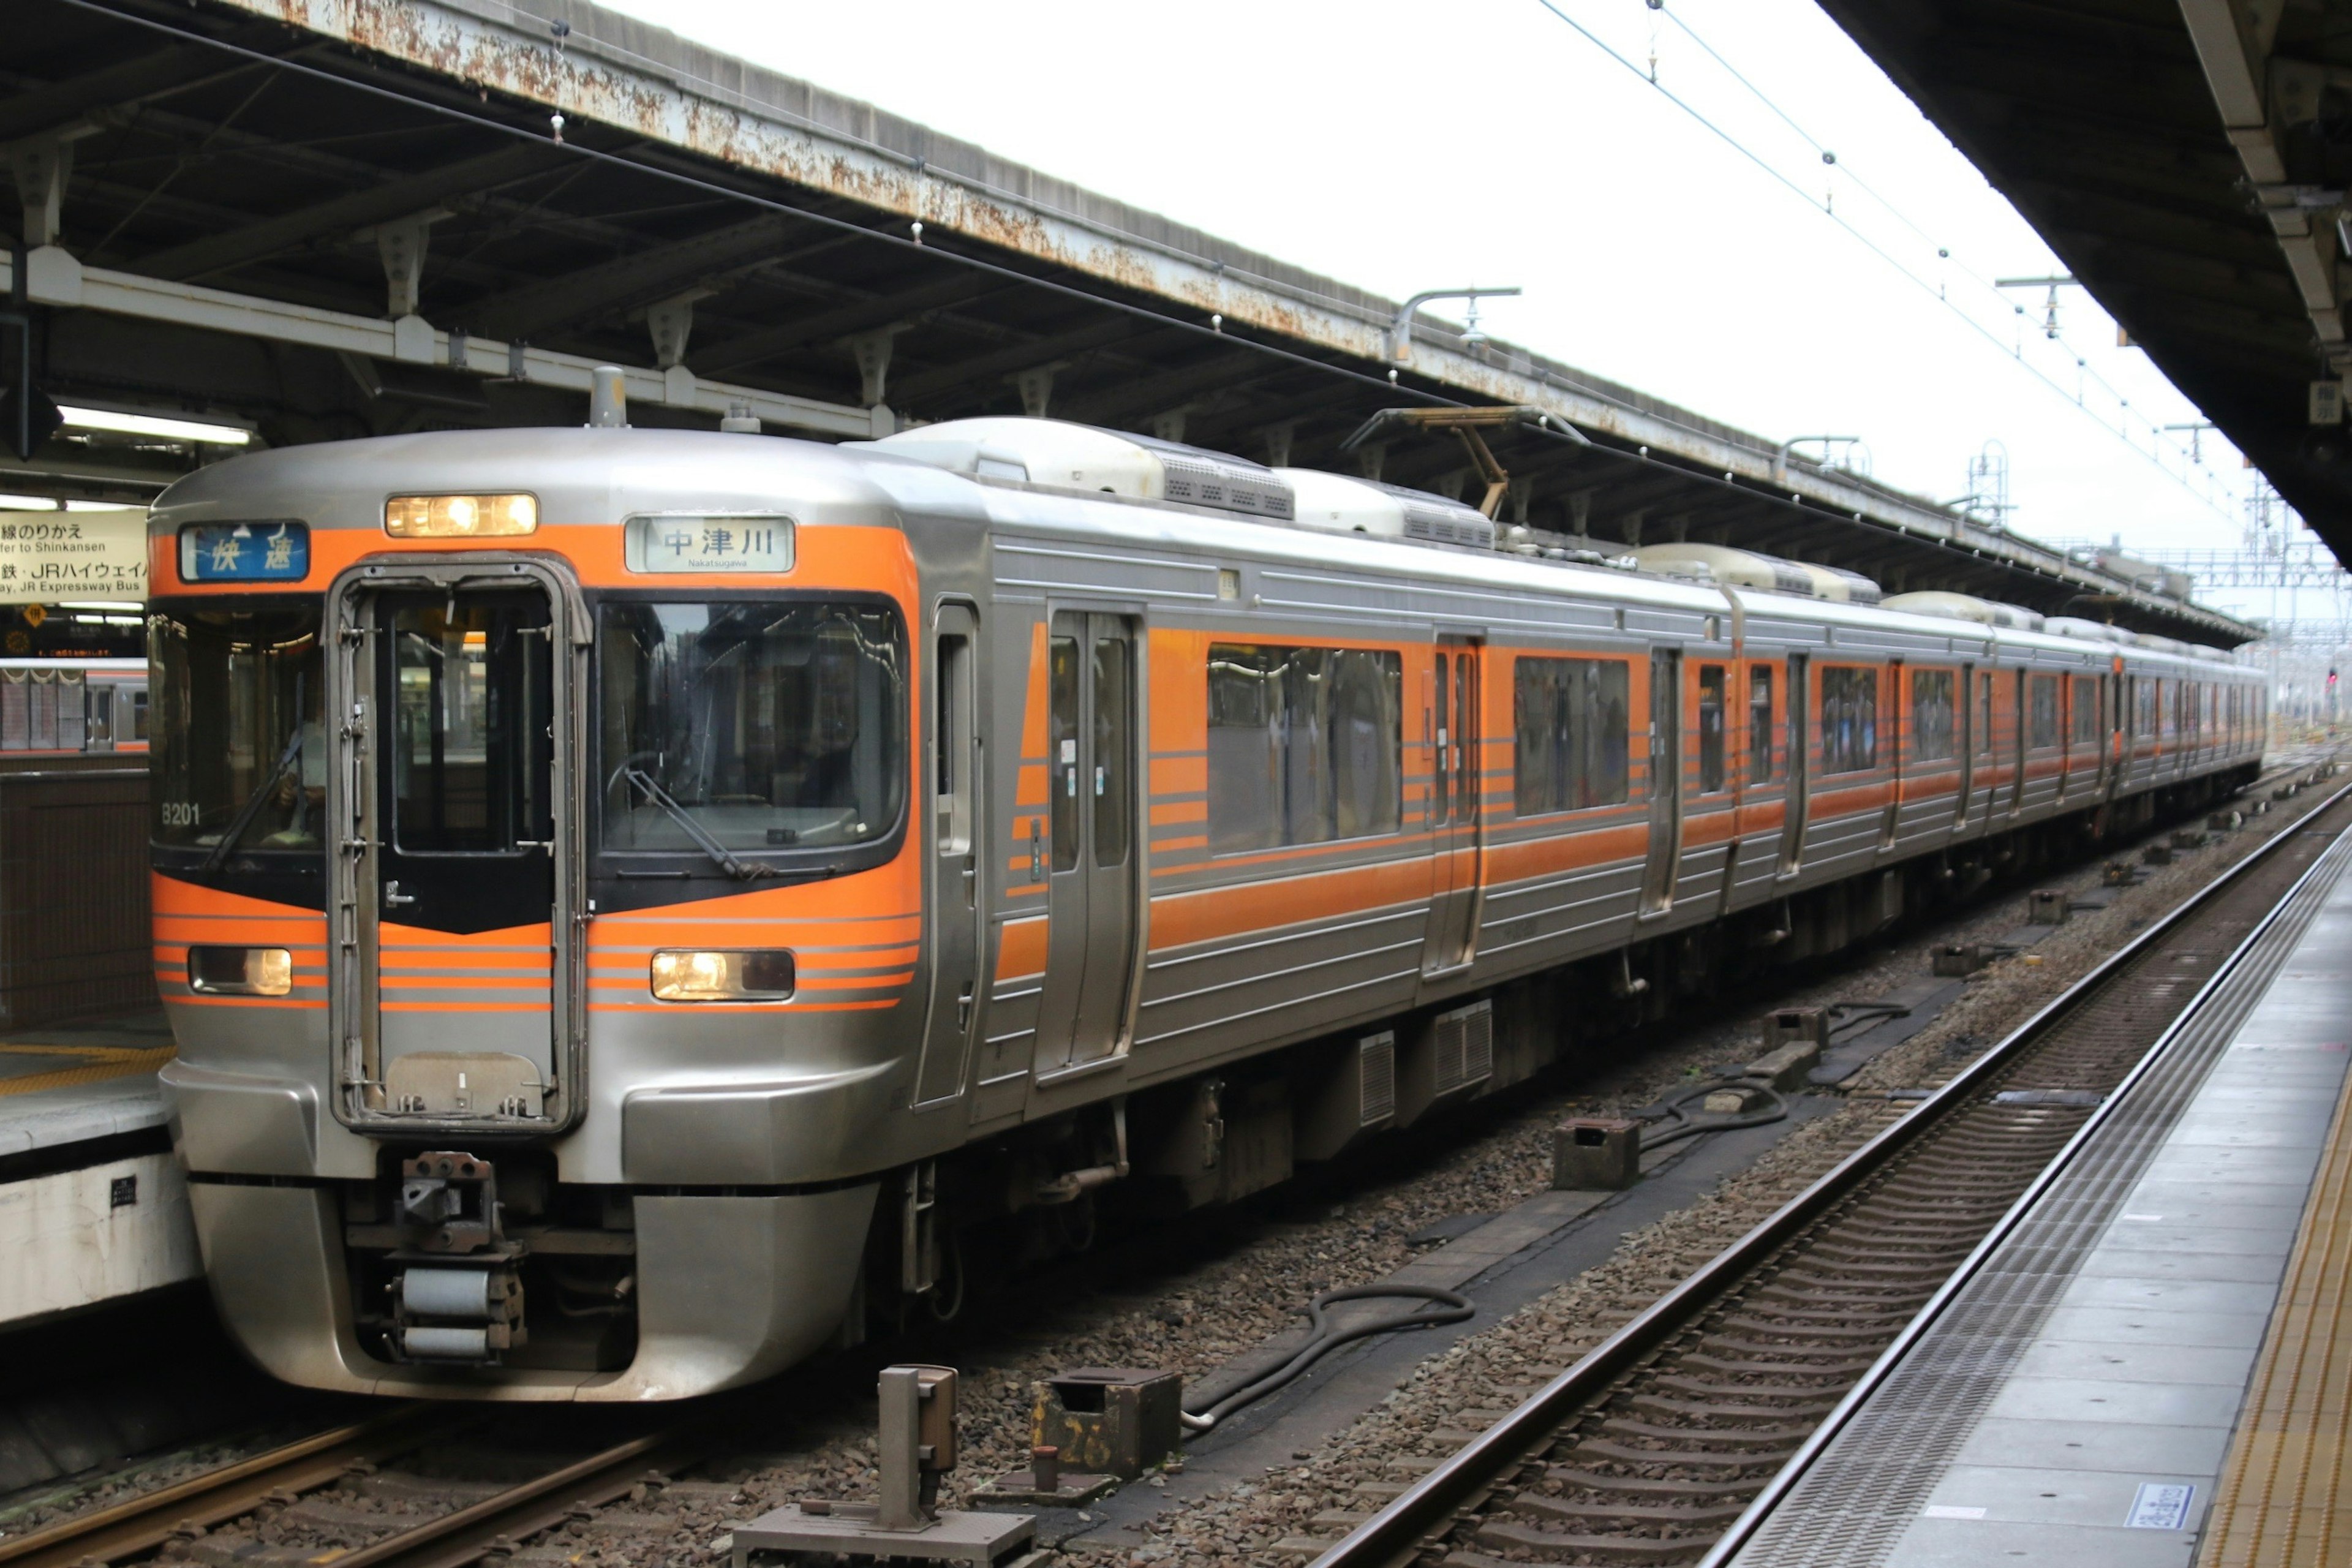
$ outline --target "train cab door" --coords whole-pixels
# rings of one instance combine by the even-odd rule
[[[1126,1044],[1141,942],[1139,816],[1142,730],[1137,622],[1120,615],[1064,610],[1053,614],[1047,640],[1049,762],[1047,955],[1034,1068],[1040,1079],[1116,1057]]]
[[[1785,713],[1782,750],[1785,760],[1785,778],[1782,836],[1778,856],[1777,874],[1782,878],[1792,876],[1800,869],[1807,820],[1810,766],[1810,713],[1809,656],[1792,652],[1787,658]]]
[[[1683,818],[1682,657],[1680,649],[1653,649],[1650,667],[1649,792],[1649,836],[1644,880],[1639,911],[1644,918],[1663,914],[1671,907],[1680,868]]]
[[[363,569],[332,594],[338,657],[329,689],[342,721],[316,742],[334,763],[324,771],[326,809],[341,848],[331,869],[331,1018],[341,1050],[346,1120],[431,1127],[527,1129],[575,1117],[582,978],[572,912],[583,906],[575,856],[557,852],[572,842],[575,814],[566,790],[584,675],[583,620],[568,587],[541,565],[471,559],[445,567]]]
[[[985,820],[979,787],[985,772],[978,710],[978,621],[965,604],[943,603],[935,614],[929,668],[924,672],[929,695],[929,746],[925,753],[932,813],[930,885],[926,903],[931,991],[915,1093],[917,1106],[954,1099],[961,1086],[978,1011],[979,964],[982,945],[977,825]]]
[[[1451,636],[1441,638],[1434,657],[1433,698],[1431,715],[1433,774],[1431,797],[1434,866],[1432,917],[1424,946],[1423,973],[1433,975],[1467,965],[1475,956],[1482,836],[1484,779],[1480,685],[1480,642],[1475,639]]]

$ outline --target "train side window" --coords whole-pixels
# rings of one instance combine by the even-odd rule
[[[1699,789],[1702,794],[1721,791],[1727,785],[1727,752],[1726,710],[1727,700],[1727,681],[1726,666],[1703,664],[1698,670],[1698,718]]]
[[[1953,671],[1919,669],[1913,671],[1911,680],[1912,721],[1909,755],[1913,762],[1948,761],[1957,756]]]
[[[1822,739],[1822,772],[1826,774],[1869,770],[1876,765],[1877,668],[1831,667],[1821,671],[1821,729]]]
[[[2060,743],[2059,699],[2059,678],[2053,675],[2035,675],[2030,679],[2030,747],[2036,750],[2053,748]]]
[[[2096,678],[2089,676],[2073,677],[2072,743],[2077,746],[2095,744],[2099,731],[2099,702]]]
[[[1749,672],[1749,727],[1748,761],[1749,783],[1756,784],[1769,784],[1773,776],[1774,745],[1773,671],[1769,666],[1751,666]]]
[[[1208,810],[1212,853],[1220,854],[1395,833],[1401,825],[1402,661],[1396,651],[1217,644],[1208,656]]]
[[[971,841],[972,726],[971,714],[971,647],[970,638],[958,633],[940,636],[937,647],[936,784],[939,853],[949,856],[968,853]]]
[[[1051,637],[1048,656],[1052,868],[1056,873],[1073,869],[1077,863],[1079,830],[1079,649],[1076,637]]]
[[[1525,657],[1516,659],[1514,670],[1514,811],[1522,817],[1624,803],[1628,798],[1629,673],[1624,660]]]

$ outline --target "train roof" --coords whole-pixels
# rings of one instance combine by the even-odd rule
[[[1710,616],[1727,613],[1726,590],[1707,583],[1593,564],[1369,533],[1340,532],[1214,507],[1029,482],[1001,464],[943,464],[919,443],[834,445],[782,437],[674,429],[528,427],[409,434],[273,449],[226,459],[174,482],[150,510],[151,532],[165,537],[189,522],[300,520],[315,529],[381,529],[388,495],[530,490],[549,523],[619,523],[631,513],[785,510],[805,523],[867,525],[911,513],[950,522],[959,516],[998,528],[1104,536],[1258,562],[1330,563],[1468,593],[1460,620],[1496,625],[1494,593],[1499,588]],[[2117,653],[2117,646],[1869,605],[1735,588],[1749,619],[1906,635],[1953,645],[2032,648],[2080,662]],[[2227,663],[2226,656],[2133,647],[2134,658]]]

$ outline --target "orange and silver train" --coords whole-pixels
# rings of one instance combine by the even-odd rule
[[[2266,728],[2260,679],[2225,656],[1946,596],[1877,605],[1860,581],[1727,552],[1643,568],[1568,552],[1438,497],[1049,421],[961,421],[842,447],[749,435],[600,427],[422,434],[242,456],[180,480],[152,511],[155,964],[179,1046],[164,1075],[212,1290],[230,1331],[273,1373],[317,1388],[459,1398],[670,1399],[741,1384],[912,1312],[947,1317],[1008,1252],[1085,1243],[1097,1203],[1228,1202],[1369,1138],[1523,1079],[1591,1028],[1620,1025],[1738,970],[1823,952],[2061,841],[2195,805],[2253,776]]]

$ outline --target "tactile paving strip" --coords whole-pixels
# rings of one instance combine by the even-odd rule
[[[2352,1079],[2347,1079],[2294,1245],[2277,1309],[2271,1320],[2216,1495],[2200,1562],[2200,1568],[2338,1568],[2352,1549],[2352,1500],[2345,1496],[2347,1458],[2352,1458]]]

